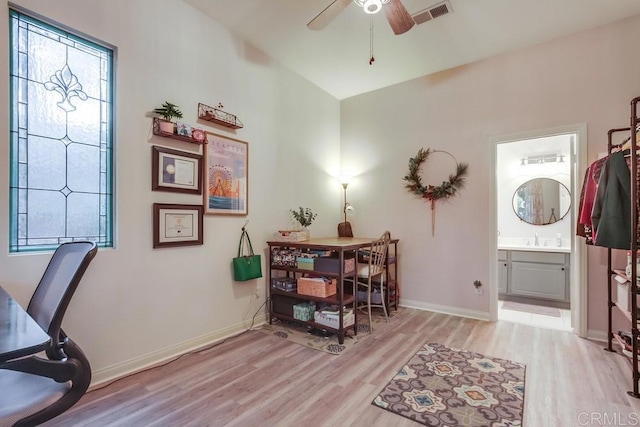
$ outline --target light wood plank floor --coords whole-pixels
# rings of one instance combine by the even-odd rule
[[[402,308],[392,319],[389,326],[381,328],[342,355],[334,356],[291,343],[256,331],[250,331],[210,349],[186,355],[167,365],[121,379],[106,387],[89,393],[69,411],[46,425],[51,426],[371,426],[411,426],[413,422],[372,405],[373,398],[424,342],[436,342],[526,364],[524,427],[604,425],[640,425],[640,400],[626,395],[631,386],[631,366],[623,355],[604,352],[603,344],[582,339],[570,333],[505,322],[492,323]],[[605,419],[619,421],[606,424]]]

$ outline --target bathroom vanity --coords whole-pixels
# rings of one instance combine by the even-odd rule
[[[498,246],[498,291],[500,297],[514,296],[549,300],[566,303],[570,301],[570,249],[563,247],[550,247],[544,246],[520,247]]]

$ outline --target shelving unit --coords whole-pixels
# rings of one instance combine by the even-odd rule
[[[348,284],[356,283],[358,250],[367,247],[373,239],[363,238],[335,238],[312,239],[300,242],[291,242],[271,241],[267,242],[269,249],[269,273],[267,279],[269,291],[269,320],[270,324],[274,319],[297,322],[311,327],[336,333],[340,344],[343,343],[347,331],[351,328],[357,335],[358,315],[356,308],[357,303],[354,291]],[[297,279],[308,273],[318,276],[337,279],[337,294],[327,297],[320,297],[300,294],[296,291],[286,291],[274,288],[272,278],[287,277]],[[312,251],[323,251],[332,252],[339,267],[336,271],[321,271],[298,268],[291,265],[280,265],[274,261],[274,248],[278,250],[307,252]],[[295,318],[290,314],[284,312],[281,306],[287,307],[308,301],[338,306],[338,327],[332,327],[313,321],[303,321]],[[399,290],[397,272],[397,264],[398,260],[397,249],[398,239],[392,239],[390,246],[394,248],[388,253],[385,283],[387,288],[385,295],[388,309],[398,307]],[[343,319],[346,310],[353,310],[354,320],[353,324],[344,325]],[[346,259],[354,259],[354,271],[345,272],[344,268]],[[344,279],[348,279],[346,287]]]
[[[631,254],[631,274],[629,278],[622,270],[612,268],[612,251],[617,249],[609,249],[607,254],[608,282],[608,341],[605,350],[614,352],[613,344],[615,340],[624,350],[625,342],[619,335],[613,332],[613,310],[619,310],[630,323],[632,342],[632,349],[630,358],[632,369],[633,390],[627,392],[635,398],[640,398],[639,384],[640,380],[638,361],[638,352],[640,348],[638,341],[639,337],[638,320],[638,309],[637,296],[640,292],[637,282],[638,275],[637,266],[638,232],[638,217],[637,213],[638,199],[637,177],[638,169],[637,159],[638,139],[637,131],[639,122],[637,105],[640,101],[640,97],[636,97],[631,102],[631,108],[630,127],[613,129],[608,132],[608,154],[612,153],[614,149],[621,146],[613,144],[613,135],[623,132],[630,132],[630,137],[624,142],[630,142],[630,188],[631,210],[629,214],[631,218],[630,248]],[[622,307],[613,297],[613,284],[617,275],[628,281],[630,305],[630,312],[627,307]]]
[[[205,140],[200,141],[194,138],[186,136],[173,133],[165,132],[160,129],[159,122],[160,119],[154,116],[153,121],[153,134],[159,136],[182,141],[201,145],[204,144]]]

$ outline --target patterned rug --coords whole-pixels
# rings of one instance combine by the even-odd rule
[[[372,403],[385,409],[428,426],[489,426],[494,427],[521,426],[524,401],[525,365],[507,360],[488,357],[478,353],[474,353],[433,343],[427,343],[419,350],[387,385]]]
[[[352,327],[348,328],[347,333],[343,344],[339,344],[337,335],[334,334],[328,337],[313,335],[308,327],[295,322],[281,321],[275,319],[273,324],[266,323],[256,330],[267,334],[274,335],[292,342],[317,350],[336,355],[341,354],[362,340],[371,335],[368,319],[367,315],[358,314],[358,333],[354,336]],[[374,325],[374,330],[380,330],[377,328],[385,328],[389,326],[383,316],[373,316],[372,320]],[[390,316],[390,321],[397,312],[394,312]]]

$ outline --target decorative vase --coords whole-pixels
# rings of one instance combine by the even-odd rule
[[[159,127],[162,132],[174,134],[174,123],[170,121],[160,120],[158,122]]]
[[[300,231],[301,235],[303,236],[303,240],[309,240],[310,238],[310,232],[309,228],[305,227],[303,227]]]

